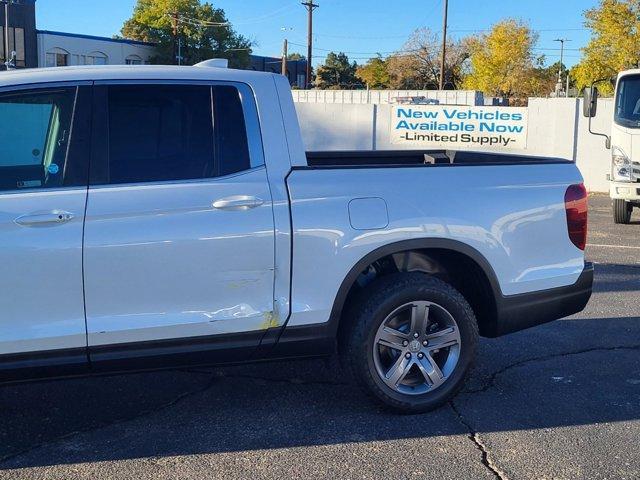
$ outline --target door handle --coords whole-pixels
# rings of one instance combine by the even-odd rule
[[[232,196],[220,199],[212,203],[213,208],[231,211],[243,211],[258,207],[265,203],[262,199],[252,196],[239,195],[237,196]]]
[[[15,219],[15,223],[24,226],[43,226],[63,224],[68,222],[74,218],[74,214],[64,211],[50,211],[52,212],[27,214],[19,217]]]

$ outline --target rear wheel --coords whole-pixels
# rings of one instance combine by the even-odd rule
[[[630,202],[628,202],[622,199],[613,199],[613,208],[614,222],[617,224],[630,224],[633,206]]]
[[[366,392],[389,408],[405,413],[417,413],[434,409],[451,399],[463,385],[474,359],[478,340],[477,324],[473,311],[462,295],[447,283],[422,273],[400,273],[378,280],[369,287],[354,310],[354,314],[345,331],[343,358],[347,368]]]

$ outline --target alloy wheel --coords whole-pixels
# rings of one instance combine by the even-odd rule
[[[389,314],[380,325],[376,333],[373,346],[373,357],[377,373],[382,381],[391,389],[401,394],[419,395],[432,391],[441,386],[455,370],[460,357],[461,341],[459,328],[454,318],[444,307],[430,301],[416,301],[402,305]]]

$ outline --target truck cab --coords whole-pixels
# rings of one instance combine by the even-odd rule
[[[617,78],[615,90],[613,119],[610,137],[607,137],[607,146],[611,151],[611,161],[610,172],[607,176],[610,187],[610,196],[613,201],[613,212],[614,222],[620,224],[628,224],[631,220],[631,215],[634,207],[640,207],[640,69],[622,71]],[[585,105],[585,116],[590,118],[595,116],[598,93],[596,88],[592,87],[586,94]]]

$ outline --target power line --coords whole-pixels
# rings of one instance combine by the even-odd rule
[[[561,51],[562,49],[560,48],[540,47],[533,47],[532,50],[554,51]],[[583,50],[579,48],[570,49],[568,48],[565,48],[562,50],[567,51],[574,51],[578,52]]]
[[[316,33],[315,36],[322,37],[344,39],[365,40],[388,39],[397,39],[408,38],[411,34],[397,34],[391,35],[369,36],[334,34]],[[539,29],[531,28],[535,32],[553,32],[576,31],[586,31],[590,29],[584,28],[560,29]],[[464,33],[465,32],[473,33],[488,32],[492,30],[489,28],[487,29],[448,29],[448,32]]]
[[[408,38],[409,34],[380,35],[368,36],[340,34],[334,34],[318,33],[314,35],[321,37],[362,40],[383,39],[393,39]],[[590,29],[582,27],[583,28],[559,28],[555,29],[547,28],[540,29],[533,27],[530,29],[535,32],[554,32],[577,31],[589,31]],[[479,28],[477,29],[448,29],[448,32],[473,33],[487,32],[491,31],[491,28]],[[440,2],[437,2],[431,12],[435,11]],[[425,19],[429,17],[429,14]]]
[[[214,27],[227,27],[231,26],[230,22],[211,22],[187,16],[183,14],[180,14],[181,23],[185,23],[193,26]]]
[[[538,29],[533,27],[530,29],[534,32],[555,32],[578,31],[587,31],[591,29],[585,28],[573,28],[551,29]],[[483,32],[487,32],[491,31],[491,28],[487,28],[485,29],[454,29],[450,30],[451,32],[470,33]]]
[[[283,15],[294,8],[297,3],[296,2],[277,9],[269,13],[259,16],[234,22],[233,25],[246,25],[264,22]],[[185,23],[195,26],[212,27],[230,27],[233,23],[229,21],[225,22],[211,22],[188,16],[183,14],[182,17]]]
[[[384,54],[392,54],[405,52],[408,53],[414,53],[419,52],[424,50],[423,48],[413,49],[401,49],[389,51],[348,51],[340,49],[332,49],[314,46],[314,50],[317,50],[327,52],[338,52],[348,54],[361,55],[365,55],[369,54],[373,55]],[[560,48],[534,47],[533,46],[532,50],[549,51],[560,51]],[[305,44],[289,41],[289,44],[302,47],[306,46]],[[564,51],[574,51],[578,52],[582,50],[578,48],[574,49],[569,49],[565,48]]]
[[[344,35],[322,34],[316,34],[316,36],[333,38],[346,39],[360,39],[364,40],[383,39],[391,39],[408,38],[408,35],[404,34],[402,35],[380,36],[360,36]]]
[[[367,36],[348,35],[338,34],[334,34],[316,33],[315,36],[322,37],[332,38],[353,39],[369,40],[384,39],[407,39],[410,34],[385,35]],[[420,24],[416,29],[421,27],[432,14],[436,11],[437,7],[441,4],[442,0],[438,0],[432,8],[420,23]]]
[[[269,13],[252,18],[242,20],[232,23],[235,25],[243,25],[259,23],[273,19],[278,17],[283,16],[295,8],[297,8],[298,2],[293,2],[293,3],[286,5],[275,10]]]
[[[336,51],[347,54],[363,54],[361,55],[371,54],[375,55],[380,54],[393,54],[399,50],[389,51],[366,52],[360,51],[345,51],[338,49],[330,49],[313,46],[314,50],[329,52],[336,52]],[[299,43],[289,41],[289,44],[298,46],[303,47],[307,45]],[[414,50],[417,51],[419,50]]]
[[[425,24],[426,24],[428,19],[435,13],[437,9],[441,4],[443,0],[439,0],[434,3],[434,4],[430,10],[428,11],[426,16],[420,21],[419,25],[416,29],[421,27]]]

